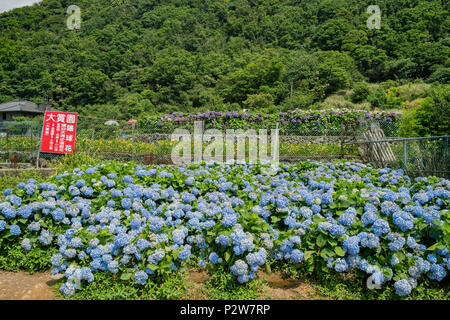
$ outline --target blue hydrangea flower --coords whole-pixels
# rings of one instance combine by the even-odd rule
[[[411,293],[412,289],[412,288],[408,280],[403,279],[395,282],[394,285],[397,295],[401,296],[405,296]]]
[[[348,267],[348,265],[345,259],[341,258],[337,258],[335,262],[334,269],[338,272],[343,273],[341,272],[347,271]]]
[[[414,228],[414,218],[410,213],[403,211],[398,211],[393,214],[393,221],[396,226],[400,228],[400,230],[404,232],[408,230],[410,230]]]
[[[427,275],[431,280],[435,280],[439,282],[443,280],[445,277],[447,273],[445,269],[445,268],[438,264],[433,264],[430,269],[429,273],[427,273]]]
[[[21,230],[19,226],[15,224],[10,226],[10,232],[13,236],[17,236],[21,234]]]
[[[209,261],[210,259],[211,263],[216,264],[218,264],[219,260],[219,257],[216,252],[212,252],[209,256]]]
[[[374,223],[378,218],[379,217],[375,214],[377,213],[371,212],[370,211],[365,213],[364,213],[361,218],[361,220],[364,226],[366,226]]]
[[[191,254],[191,246],[187,245],[185,245],[182,251],[180,251],[178,258],[183,261],[184,261],[188,260]]]
[[[39,238],[39,242],[45,246],[50,245],[52,241],[53,237],[53,235],[47,230],[42,230]],[[82,241],[80,240],[82,239],[78,238],[80,242]]]
[[[338,222],[338,223],[348,227],[352,226],[354,218],[354,215],[353,215],[349,213],[345,212],[339,217]]]
[[[85,184],[85,180],[81,179],[76,181],[76,185],[79,189],[80,188],[84,187],[86,183]]]
[[[333,225],[329,227],[328,230],[333,236],[337,236],[344,235],[346,231],[346,230],[343,226],[339,225]]]
[[[375,235],[380,236],[385,234],[389,232],[391,230],[387,221],[383,219],[377,219],[372,226],[372,230]]]
[[[75,294],[76,289],[75,288],[75,284],[72,282],[66,282],[61,286],[60,291],[64,296],[70,297]]]
[[[428,254],[427,257],[427,259],[430,263],[435,264],[437,263],[437,259],[436,255],[432,254]]]
[[[391,265],[393,266],[397,265],[400,261],[399,260],[396,256],[392,256],[391,261]]]
[[[290,258],[290,262],[293,263],[298,263],[302,261],[304,257],[304,253],[301,250],[295,249],[291,251]]]
[[[135,283],[136,283],[140,285],[145,285],[147,283],[148,277],[147,273],[143,271],[139,271],[134,274],[134,279]]]
[[[248,271],[248,266],[245,262],[245,261],[238,259],[230,268],[230,270],[232,274],[239,277],[240,276],[244,276]]]
[[[131,199],[127,198],[123,198],[121,201],[122,208],[126,210],[129,210],[131,207],[132,203]]]
[[[131,176],[127,175],[125,176],[124,176],[122,180],[123,180],[123,182],[127,183],[131,184],[129,183],[133,183],[134,180]]]
[[[205,260],[203,259],[199,259],[198,263],[199,263],[200,268],[204,268],[206,265],[207,264]]]
[[[228,214],[228,213],[223,215],[222,222],[225,226],[234,226],[237,222],[237,218],[236,214],[232,213]]]
[[[221,234],[223,235],[219,235],[216,239],[215,242],[218,244],[222,245],[224,247],[228,246],[230,241],[229,237],[225,235]]]
[[[27,252],[29,252],[32,248],[32,244],[30,239],[26,238],[24,239],[23,239],[21,243],[21,247]]]
[[[343,247],[344,251],[350,255],[354,255],[358,254],[360,250],[359,245],[359,237],[357,236],[351,236],[353,237],[348,237],[344,240],[343,245]]]

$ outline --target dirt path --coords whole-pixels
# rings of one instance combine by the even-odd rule
[[[0,271],[0,300],[52,300],[57,299],[55,292],[51,287],[61,276],[51,276],[50,273],[36,273],[31,275],[25,272],[8,272]],[[314,287],[301,281],[289,280],[285,280],[277,273],[266,274],[261,272],[257,274],[266,282],[263,288],[262,298],[269,298],[275,300],[301,300],[320,299],[320,296],[314,288]],[[210,279],[206,271],[196,270],[190,270],[187,277],[187,290],[186,294],[182,299],[204,300],[209,299],[202,285],[206,280]]]
[[[273,272],[269,274],[264,273],[260,272],[258,274],[261,279],[265,280],[267,284],[263,287],[264,295],[269,297],[273,300],[314,300],[321,299],[320,295],[314,287],[306,283],[299,280],[286,280],[281,277],[278,273]]]
[[[55,291],[50,287],[58,278],[50,275],[50,273],[36,273],[32,275],[24,272],[8,272],[0,271],[0,300],[52,300],[56,299]]]
[[[202,288],[203,283],[211,278],[206,271],[202,270],[189,270],[186,280],[187,282],[187,291],[186,296],[181,299],[198,300],[202,300],[209,299],[207,295],[204,291],[203,286]]]

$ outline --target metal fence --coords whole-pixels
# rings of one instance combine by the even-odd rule
[[[192,134],[192,126],[188,124],[183,125],[157,128],[150,128],[142,123],[115,125],[105,125],[103,121],[96,121],[89,118],[79,117],[77,128],[77,133],[75,151],[75,155],[84,155],[98,159],[124,161],[133,161],[145,164],[167,164],[171,162],[171,151],[174,145],[171,141],[171,135],[175,128],[188,128]],[[291,123],[251,124],[247,127],[243,128],[238,125],[229,124],[220,126],[210,122],[203,122],[203,130],[217,129],[225,133],[227,129],[253,129],[257,131],[265,128],[270,136],[270,129],[279,128],[280,161],[289,162],[304,160],[330,160],[338,159],[361,160],[357,145],[352,143],[359,139],[366,128],[367,123],[351,124],[342,124],[331,126]],[[13,162],[24,162],[35,163],[39,150],[42,123],[34,122],[2,122],[0,126],[0,161]],[[379,123],[388,136],[395,136],[398,129],[397,123]],[[63,156],[58,154],[40,153],[40,158],[44,162],[60,160]]]
[[[449,135],[444,136],[421,137],[415,138],[390,138],[379,140],[357,142],[360,146],[360,152],[364,160],[379,168],[390,167],[390,168],[403,169],[410,177],[427,176],[431,175],[450,179],[449,154]]]

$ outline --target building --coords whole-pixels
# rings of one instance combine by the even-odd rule
[[[6,103],[0,104],[0,123],[4,121],[12,121],[14,117],[23,116],[27,117],[32,118],[38,115],[43,115],[46,110],[50,111],[57,111],[48,105],[42,104],[38,104],[28,101],[12,101]]]

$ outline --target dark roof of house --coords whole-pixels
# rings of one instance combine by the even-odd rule
[[[0,105],[0,112],[19,112],[38,113],[43,114],[46,110],[53,111],[57,111],[49,106],[47,106],[42,104],[38,104],[28,101],[13,101],[1,104]]]

